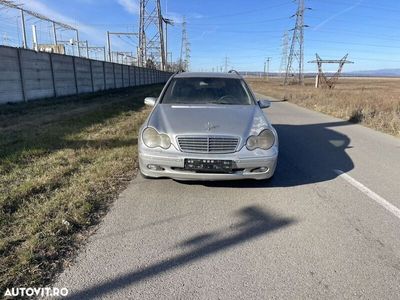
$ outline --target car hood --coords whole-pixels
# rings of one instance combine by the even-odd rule
[[[159,104],[154,109],[148,121],[148,126],[154,127],[160,132],[169,134],[170,136],[185,135],[232,135],[241,137],[245,139],[252,134],[257,134],[264,128],[269,128],[270,125],[261,109],[256,105],[207,105],[203,106],[199,105],[179,105]]]

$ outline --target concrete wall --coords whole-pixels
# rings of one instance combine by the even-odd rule
[[[92,71],[93,83],[93,87],[94,91],[100,91],[105,89],[105,84],[104,67],[103,62],[99,61],[96,61],[92,60],[91,63]]]
[[[60,96],[75,94],[77,93],[77,83],[75,73],[76,69],[74,63],[74,57],[61,55],[52,55],[52,61],[54,77],[55,93],[57,97]],[[20,52],[24,52],[27,50],[23,50]],[[36,53],[31,51],[29,52]]]
[[[158,83],[165,83],[173,73],[138,67],[81,58],[71,56],[47,53],[18,48],[4,46],[0,46],[0,103],[27,101],[37,99],[93,92],[110,89],[143,85]]]
[[[24,96],[22,91],[21,74],[20,75],[18,52],[12,48],[0,47],[1,66],[0,67],[0,104],[4,98],[8,100],[3,102],[14,102],[23,100]]]
[[[24,89],[26,100],[32,100],[42,98],[53,97],[54,93],[51,62],[50,61],[50,55],[47,53],[38,53],[31,51],[23,51],[20,53],[20,57],[22,69],[22,77]]]

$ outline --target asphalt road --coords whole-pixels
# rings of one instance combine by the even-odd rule
[[[274,102],[271,108],[266,111],[279,134],[281,147],[277,172],[274,178],[267,182],[185,183],[166,179],[149,181],[140,177],[134,180],[115,203],[96,233],[92,236],[73,265],[62,274],[54,286],[69,288],[70,298],[161,299],[268,299],[330,298],[399,299],[400,291],[400,183],[400,140],[375,131],[301,108],[286,102]]]

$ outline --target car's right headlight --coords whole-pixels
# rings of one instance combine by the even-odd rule
[[[262,131],[256,136],[251,136],[247,139],[246,146],[248,150],[254,150],[258,148],[262,149],[267,150],[273,146],[275,142],[275,137],[274,133],[270,130],[266,129]]]
[[[168,149],[170,147],[171,143],[169,136],[165,134],[161,134],[157,132],[158,131],[151,127],[147,127],[143,132],[142,134],[142,138],[144,143],[147,147],[152,148],[160,147],[164,149]]]

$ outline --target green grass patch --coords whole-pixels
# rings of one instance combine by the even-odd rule
[[[137,131],[150,110],[143,107],[144,96],[158,96],[162,87],[158,85],[134,88],[102,94],[48,100],[0,106],[0,296],[7,287],[42,286],[50,283],[55,274],[74,253],[80,243],[84,240],[88,229],[99,221],[110,203],[135,175],[137,154]]]

